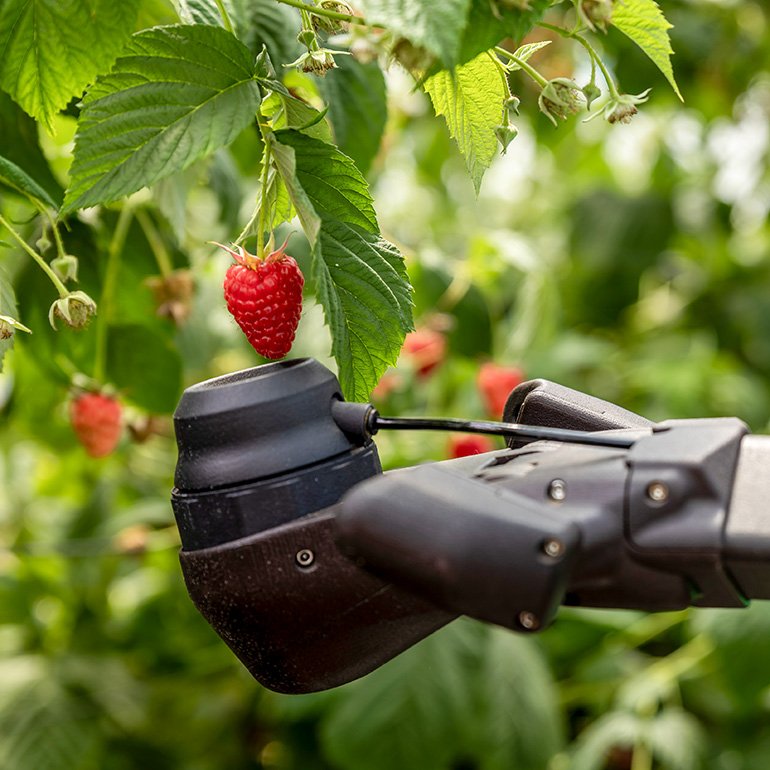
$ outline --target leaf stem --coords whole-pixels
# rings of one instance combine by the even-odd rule
[[[106,350],[107,334],[110,317],[109,311],[118,277],[120,265],[120,259],[134,212],[132,208],[126,205],[122,208],[111,240],[108,248],[106,269],[101,294],[98,305],[99,313],[96,331],[96,349],[93,379],[100,383],[104,380],[106,365]]]
[[[57,256],[62,257],[66,256],[66,251],[59,231],[57,222],[48,208],[41,203],[36,198],[30,197],[30,199],[41,214],[43,216],[47,219],[53,233],[57,251]]]
[[[43,270],[52,282],[57,290],[61,299],[67,296],[71,293],[69,291],[40,254],[30,246],[2,215],[0,215],[0,225],[3,225],[24,250],[34,259]]]
[[[143,209],[137,209],[134,214],[149,244],[158,265],[161,274],[164,278],[169,276],[173,271],[173,266],[171,258],[165,244],[160,236],[156,227],[149,215]]]
[[[343,13],[309,5],[299,0],[277,0],[277,2],[294,7],[314,15],[323,16],[328,18],[353,24],[366,26],[366,22],[363,18],[350,14]]]
[[[223,0],[215,0],[218,9],[224,25],[225,29],[229,32],[234,35],[235,33],[234,27],[230,18],[227,10],[224,4]]]
[[[535,81],[542,88],[546,87],[548,82],[542,75],[524,60],[518,57],[514,54],[499,46],[496,46],[494,50],[499,54],[504,56],[514,63]]]
[[[592,61],[592,65],[598,65],[607,84],[611,99],[619,99],[620,96],[617,85],[598,53],[589,41],[577,31],[569,31],[556,25],[543,22],[538,25],[555,32],[563,37],[576,40],[588,53]]]

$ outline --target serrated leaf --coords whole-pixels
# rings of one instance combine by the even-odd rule
[[[480,770],[507,770],[514,767],[543,768],[563,744],[561,718],[555,686],[542,654],[532,639],[515,635],[500,629],[492,629],[484,653],[481,675],[481,706],[477,731],[481,757]]]
[[[224,7],[239,39],[243,41],[256,56],[266,46],[270,57],[276,67],[294,60],[299,55],[300,47],[296,37],[300,27],[300,16],[297,10],[280,4],[274,0],[223,0]],[[187,24],[203,24],[224,27],[224,22],[216,0],[175,0],[181,21]]]
[[[319,300],[324,308],[326,320],[332,334],[332,354],[338,363],[340,383],[347,399],[359,401],[367,401],[381,374],[396,361],[406,333],[411,326],[411,294],[401,255],[394,246],[378,236],[353,225],[324,220],[314,252],[313,275]]]
[[[384,77],[377,61],[363,64],[348,56],[342,56],[337,59],[337,68],[330,70],[320,82],[321,92],[328,106],[335,142],[343,152],[354,160],[362,173],[366,174],[379,149],[387,117],[387,95]]]
[[[542,18],[546,10],[552,4],[550,0],[530,0],[528,10],[506,9],[497,4],[477,0],[471,4],[468,21],[463,34],[458,61],[461,65],[507,38],[517,41],[522,40]]]
[[[460,747],[463,722],[473,713],[472,676],[462,661],[475,639],[474,627],[461,623],[455,623],[433,635],[368,676],[345,689],[322,724],[321,738],[327,757],[342,770],[446,770]]]
[[[85,88],[98,74],[107,70],[117,55],[121,46],[134,28],[139,0],[66,0],[6,0],[0,7],[0,50],[2,57],[0,84],[28,113],[37,119],[50,131],[54,115],[64,108],[73,97],[80,96]]]
[[[397,249],[382,238],[366,182],[353,162],[335,147],[291,129],[274,133],[273,153],[279,170],[313,249],[313,276],[332,336],[333,353],[338,363],[340,380],[345,397],[356,400],[367,399],[379,377],[396,359],[406,333],[412,327],[411,290],[402,258]]]
[[[525,62],[529,60],[534,53],[549,45],[553,41],[547,40],[546,40],[536,42],[523,45],[516,50],[514,54],[517,58]],[[515,71],[522,68],[512,60],[506,64],[509,71]]]
[[[3,156],[23,170],[43,188],[56,203],[54,207],[59,208],[64,190],[54,176],[40,146],[38,135],[38,127],[34,119],[28,115],[5,93],[0,90],[0,146]]]
[[[297,34],[300,28],[300,16],[298,10],[281,4],[272,0],[240,0],[247,3],[242,18],[241,37],[256,56],[266,46],[271,60],[279,72],[283,65],[297,59],[302,48],[297,40]]]
[[[305,191],[317,215],[323,220],[338,221],[357,226],[371,233],[377,233],[379,229],[372,199],[366,182],[352,160],[332,145],[309,138],[297,131],[280,131],[276,136],[281,144],[295,148],[297,180]]]
[[[181,21],[186,24],[199,24],[224,27],[225,25],[220,11],[215,0],[175,0],[178,14]],[[239,14],[241,3],[237,0],[222,0],[223,5],[231,21],[236,25],[240,21]]]
[[[262,103],[262,115],[269,115],[271,123],[274,129],[293,128],[325,142],[331,142],[332,138],[331,130],[325,119],[325,115],[306,102],[286,92],[272,92]]]
[[[445,67],[451,67],[457,62],[462,35],[466,25],[466,19],[472,0],[366,0],[364,7],[364,14],[369,24],[383,26],[397,37],[401,37],[435,55]]]
[[[21,194],[26,196],[30,196],[50,207],[56,209],[57,205],[46,190],[45,190],[33,179],[24,171],[11,161],[1,156],[0,157],[0,184],[3,184]]]
[[[436,114],[444,116],[452,137],[456,140],[474,184],[477,194],[484,174],[498,151],[498,142],[493,130],[500,123],[502,108],[506,93],[503,77],[492,54],[484,52],[469,62],[457,68],[454,73],[440,72],[425,81],[425,89],[432,101]]]
[[[655,0],[624,0],[614,5],[611,23],[638,45],[641,49],[663,73],[679,98],[684,100],[676,83],[670,58],[673,53],[668,30],[672,28]]]
[[[100,78],[88,93],[80,119],[71,174],[72,181],[65,197],[64,212],[116,200],[187,167],[196,160],[231,142],[253,119],[260,102],[259,86],[254,79],[254,62],[250,50],[219,26],[179,26],[148,29],[133,37],[109,75]]]

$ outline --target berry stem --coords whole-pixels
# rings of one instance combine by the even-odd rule
[[[233,25],[223,1],[224,0],[215,0],[218,9],[224,25],[225,29],[232,34],[235,34],[234,26]]]
[[[149,244],[158,265],[161,274],[164,278],[169,276],[173,271],[173,264],[167,248],[150,216],[142,209],[138,209],[134,212],[137,220]]]
[[[353,24],[366,26],[366,22],[363,18],[350,14],[343,13],[309,5],[299,0],[277,0],[277,2],[294,7],[318,16],[323,16],[328,18]]]
[[[106,359],[107,333],[109,325],[111,305],[117,283],[120,265],[120,259],[134,212],[130,206],[125,205],[121,210],[108,248],[106,269],[101,294],[98,305],[100,311],[96,326],[96,346],[93,379],[99,382],[103,382],[105,377]]]
[[[607,84],[611,99],[617,100],[620,96],[616,82],[612,76],[596,50],[586,38],[576,30],[570,31],[558,26],[543,22],[538,25],[555,32],[563,37],[576,40],[588,53],[592,62],[592,66],[598,65]]]
[[[514,54],[499,46],[496,46],[494,50],[499,54],[507,58],[519,67],[537,83],[541,88],[545,88],[549,82],[541,74],[524,60]]]
[[[67,297],[70,293],[42,256],[28,244],[24,239],[1,214],[0,216],[0,225],[4,226],[19,244],[39,265],[53,283],[59,294],[60,298]]]
[[[263,255],[264,245],[264,233],[267,228],[268,208],[269,210],[268,197],[268,180],[271,161],[271,148],[269,138],[266,131],[260,123],[260,129],[263,140],[263,164],[261,176],[259,213],[257,239],[257,249],[256,253],[257,257],[261,259]]]

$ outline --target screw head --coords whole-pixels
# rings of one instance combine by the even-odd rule
[[[303,568],[308,568],[315,562],[315,556],[312,550],[308,549],[301,549],[296,553],[295,558],[297,565]]]
[[[547,494],[550,499],[556,502],[562,502],[566,497],[567,489],[565,480],[560,479],[554,479],[549,483],[547,490]]]
[[[663,503],[667,501],[670,493],[668,487],[665,483],[658,481],[654,481],[647,486],[646,493],[649,500],[655,503]]]
[[[552,558],[559,558],[565,553],[565,546],[560,540],[554,539],[549,539],[544,542],[542,548],[543,552],[548,556]]]
[[[536,615],[529,611],[521,611],[518,616],[518,621],[522,628],[529,631],[536,630],[539,626],[539,621]]]

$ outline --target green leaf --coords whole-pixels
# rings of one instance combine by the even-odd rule
[[[362,173],[366,174],[379,149],[387,117],[387,97],[384,76],[377,62],[361,64],[351,56],[342,56],[337,59],[337,68],[330,70],[320,82],[321,92],[328,106],[335,142],[342,151],[354,160]]]
[[[458,63],[464,63],[474,58],[480,53],[488,50],[507,38],[517,41],[522,40],[542,18],[546,10],[551,4],[550,0],[530,0],[528,10],[502,9],[500,2],[494,6],[492,2],[488,2],[476,0],[471,6],[461,44]]]
[[[529,60],[534,53],[551,44],[552,41],[548,40],[545,40],[523,45],[516,50],[514,54],[517,58],[525,62]],[[510,72],[511,71],[515,71],[522,68],[512,60],[506,64]]]
[[[231,142],[253,119],[260,102],[259,86],[254,79],[254,60],[249,50],[224,29],[210,26],[170,26],[146,30],[133,37],[109,75],[99,79],[86,98],[79,125],[71,174],[72,182],[65,196],[64,211],[114,201],[187,167],[196,160]]]
[[[382,26],[393,33],[396,38],[401,37],[437,56],[446,68],[453,66],[457,61],[463,31],[466,25],[466,19],[472,0],[366,0],[364,7],[364,14],[369,24]]]
[[[112,64],[121,46],[134,28],[139,0],[65,0],[7,0],[0,7],[0,48],[3,64],[0,77],[0,84],[23,108],[51,131],[53,118],[73,97],[80,96],[85,87]]]
[[[611,20],[613,25],[635,42],[663,73],[679,98],[683,98],[675,80],[670,58],[673,52],[668,31],[673,26],[669,23],[655,0],[625,0],[615,4]]]
[[[493,130],[501,121],[501,113],[506,93],[503,77],[492,54],[485,52],[466,64],[459,67],[453,72],[440,72],[426,80],[425,89],[431,98],[436,114],[445,117],[451,135],[456,141],[464,157],[477,194],[484,174],[497,153],[498,143]]]
[[[317,293],[332,333],[332,353],[338,363],[340,381],[347,399],[361,401],[367,401],[381,374],[396,361],[406,333],[411,327],[411,291],[401,255],[394,246],[377,235],[364,231],[361,227],[324,219],[314,253],[313,272]]]
[[[28,115],[5,93],[0,90],[0,146],[3,156],[24,171],[42,187],[56,203],[53,208],[59,208],[64,190],[54,176],[40,146],[38,135],[38,127],[34,119]]]
[[[271,0],[239,0],[246,3],[242,19],[241,38],[256,56],[265,45],[271,60],[280,74],[283,65],[291,62],[299,56],[301,47],[297,40],[297,34],[301,26],[299,11]]]
[[[270,57],[276,67],[280,69],[282,64],[292,61],[299,55],[300,46],[296,38],[300,25],[300,16],[297,10],[280,4],[274,0],[223,0],[223,4],[234,27],[237,37],[245,43],[256,56],[266,46]],[[224,27],[224,22],[216,0],[176,0],[180,19],[187,24],[201,24]]]
[[[311,139],[297,131],[282,131],[275,134],[280,144],[295,148],[297,181],[306,192],[315,211],[322,221],[338,221],[357,226],[371,233],[378,233],[378,225],[372,199],[367,184],[351,159],[330,144]]]
[[[455,623],[438,632],[363,679],[347,687],[339,701],[332,703],[331,712],[322,724],[321,739],[328,759],[342,770],[447,770],[458,752],[463,723],[473,712],[473,697],[470,691],[469,673],[463,659],[476,640],[475,628],[469,624]]]
[[[480,678],[481,696],[476,738],[481,759],[480,770],[506,770],[513,767],[544,768],[563,745],[563,732],[556,688],[543,656],[533,640],[496,628],[491,630],[487,646],[484,650]]]
[[[331,142],[332,138],[331,131],[323,113],[316,109],[306,102],[293,96],[289,93],[281,91],[270,94],[262,103],[262,114],[271,116],[271,124],[274,129],[291,128],[299,130],[324,142]]]
[[[407,331],[412,327],[411,290],[402,258],[397,249],[382,238],[366,182],[352,160],[335,147],[291,129],[274,133],[273,151],[277,166],[313,248],[313,275],[318,296],[324,308],[327,323],[332,333],[332,351],[338,363],[340,382],[347,399],[366,400],[381,374],[395,362]]]
[[[47,191],[43,189],[40,185],[25,172],[14,163],[0,155],[0,184],[4,184],[22,195],[28,195],[47,205],[54,209],[58,208],[56,203],[51,197]]]
[[[171,413],[175,408],[182,391],[182,363],[178,352],[171,342],[158,334],[155,329],[136,324],[120,326],[109,327],[107,348],[108,352],[106,368],[109,380],[133,403],[153,413]]]

